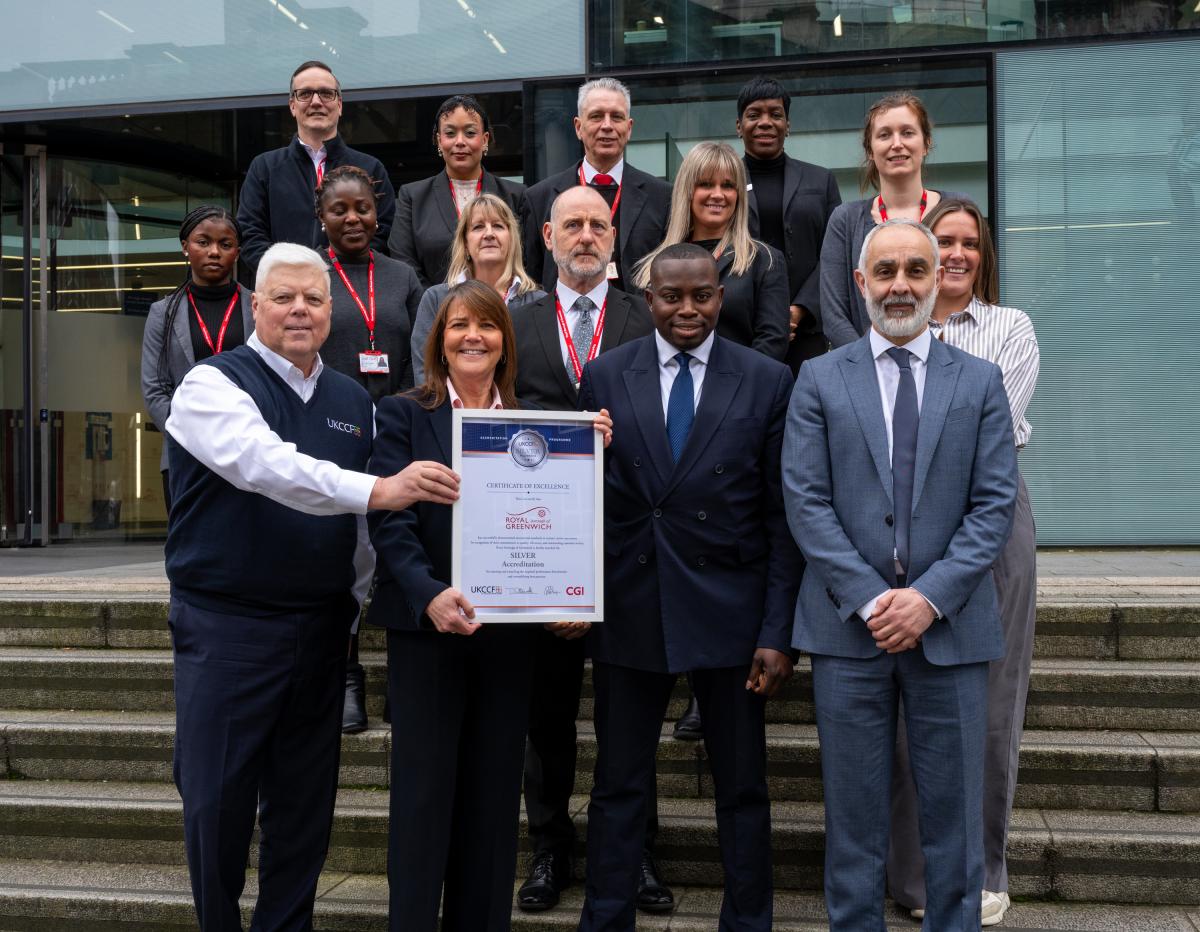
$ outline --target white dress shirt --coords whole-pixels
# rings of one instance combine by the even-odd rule
[[[603,173],[609,175],[618,186],[622,183],[624,163],[623,156],[610,170]],[[582,166],[585,182],[591,185],[596,174],[601,174],[600,170],[591,165],[585,157],[582,161]]]
[[[189,371],[174,393],[165,429],[194,458],[237,489],[262,495],[285,506],[313,515],[355,514],[359,516],[355,556],[356,582],[354,593],[361,606],[374,568],[374,554],[369,542],[365,517],[376,477],[344,469],[331,462],[318,459],[298,451],[294,443],[285,441],[267,425],[252,397],[214,366],[201,363]],[[288,360],[268,348],[252,332],[245,345],[259,354],[305,403],[312,397],[324,366],[318,357],[308,378]]]
[[[679,364],[675,357],[681,352],[686,352],[690,355],[689,368],[693,383],[693,412],[697,408],[700,400],[703,383],[715,337],[714,329],[697,348],[689,350],[681,350],[671,344],[656,331],[654,335],[658,358],[661,399],[665,422],[671,389],[679,372]]]
[[[890,462],[893,455],[893,415],[900,378],[900,367],[886,351],[897,346],[873,328],[870,329],[869,336],[883,410]],[[921,409],[932,336],[928,328],[902,347],[910,352],[910,365],[916,389],[918,413]],[[864,621],[869,620],[874,611],[876,602],[885,593],[881,593],[856,611]],[[933,603],[929,603],[939,618],[941,614]]]
[[[300,143],[312,161],[315,171],[320,172],[321,166],[327,159],[327,151],[324,143],[318,149],[314,149],[306,143],[302,142]]]
[[[574,333],[576,325],[583,313],[574,307],[576,301],[582,295],[567,286],[559,279],[556,284],[556,294],[563,311],[569,333]],[[609,288],[608,279],[602,279],[600,283],[585,295],[596,305],[590,312],[594,333],[599,321],[599,312],[605,305]],[[559,326],[559,341],[564,367],[573,374],[566,340]],[[576,348],[581,368],[587,364],[588,347]]]

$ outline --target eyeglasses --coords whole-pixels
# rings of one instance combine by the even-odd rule
[[[316,94],[324,103],[332,103],[340,97],[340,91],[334,88],[323,88],[319,89],[305,88],[293,90],[290,96],[297,101],[305,103],[309,102]]]

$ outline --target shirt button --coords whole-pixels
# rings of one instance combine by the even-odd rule
[[[707,516],[705,511],[700,511],[697,515],[698,519],[701,521],[705,521]]]
[[[641,461],[640,457],[635,457],[633,460],[633,465],[636,467],[640,467],[641,463]]]
[[[894,522],[893,515],[889,514],[885,516],[885,523],[889,526],[893,526]]]
[[[639,554],[637,558],[638,563],[643,565],[647,563],[647,558],[645,554]]]
[[[697,558],[697,566],[706,566],[706,559],[703,555]]]
[[[652,515],[656,518],[660,518],[662,515],[661,509],[655,508]]]
[[[723,464],[716,464],[714,468],[714,472],[719,475],[723,474],[724,470]]]

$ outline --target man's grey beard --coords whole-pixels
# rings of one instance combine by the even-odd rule
[[[864,298],[871,322],[878,331],[888,338],[907,338],[917,335],[928,323],[936,302],[937,293],[935,288],[921,302],[915,302],[915,312],[900,318],[889,317],[884,309],[885,302],[874,301],[871,297]],[[894,304],[899,302],[890,298],[886,303]]]
[[[597,256],[568,256],[563,263],[557,263],[563,271],[576,280],[589,279],[605,269],[605,263]],[[595,262],[597,266],[590,268],[585,268],[584,263]]]

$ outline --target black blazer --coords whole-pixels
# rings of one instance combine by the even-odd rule
[[[663,241],[670,208],[671,184],[637,169],[626,162],[623,170],[621,200],[617,217],[621,279],[628,287],[633,280],[633,269],[640,260]],[[551,206],[560,193],[579,184],[579,174],[582,163],[578,161],[573,167],[541,181],[527,189],[521,204],[520,221],[522,231],[525,266],[530,275],[539,279],[545,292],[553,293],[557,277],[557,267],[550,252],[545,249],[541,228],[549,219]]]
[[[782,510],[781,454],[785,421],[793,379],[785,365],[719,337],[714,340],[694,421],[679,462],[673,462],[666,434],[655,337],[648,336],[600,356],[586,367],[580,391],[581,408],[608,408],[615,426],[605,462],[605,623],[593,627],[588,640],[593,659],[642,670],[675,672],[746,665],[760,646],[790,653],[794,609],[803,563]]]
[[[750,347],[775,360],[783,361],[788,348],[789,320],[789,297],[787,273],[782,255],[772,246],[761,244],[764,248],[760,249],[750,269],[744,275],[734,275],[732,269],[735,253],[728,249],[717,262],[720,284],[725,288],[717,326],[718,335],[741,345]]]
[[[821,328],[820,279],[820,261],[822,244],[830,216],[841,202],[839,190],[833,172],[817,165],[786,157],[783,194],[784,238],[783,251],[787,269],[790,294],[789,304],[804,306],[810,312],[798,328],[796,339],[789,348],[788,361],[794,371],[802,358],[809,358],[824,351],[823,340],[803,340],[804,335],[820,335]],[[751,189],[748,196],[751,234],[759,238],[759,222],[755,190]]]
[[[296,136],[288,146],[259,154],[251,162],[239,195],[237,218],[241,234],[241,258],[252,281],[262,254],[275,242],[295,242],[319,250],[329,245],[315,213],[316,174],[312,161]],[[326,171],[344,165],[354,165],[363,169],[377,182],[377,230],[372,245],[378,250],[385,249],[396,206],[395,193],[385,167],[377,158],[349,147],[338,136],[324,142],[327,154]]]
[[[388,243],[391,256],[410,265],[416,272],[421,283],[425,288],[445,282],[450,258],[450,251],[458,220],[458,215],[448,176],[444,170],[435,176],[403,185],[400,189],[394,221]],[[517,216],[525,189],[522,184],[503,179],[484,170],[482,192],[498,196],[508,204]]]
[[[512,312],[518,361],[516,387],[517,395],[546,410],[577,410],[578,393],[568,376],[561,352],[554,293]],[[600,356],[620,345],[654,332],[650,313],[641,299],[610,286],[605,313],[605,325],[600,344]]]

